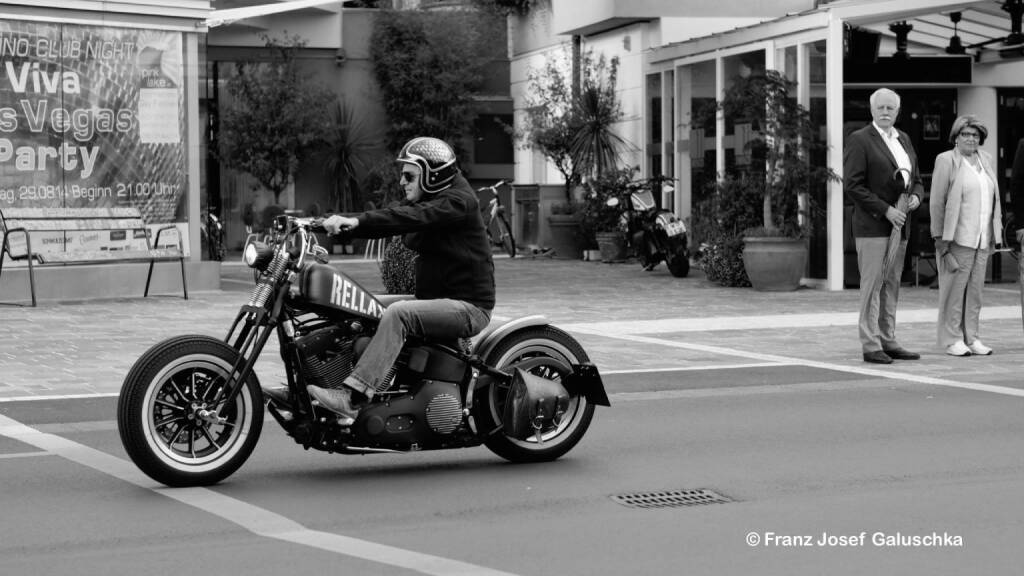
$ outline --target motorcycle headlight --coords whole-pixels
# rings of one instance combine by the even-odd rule
[[[243,260],[248,266],[263,271],[273,259],[273,248],[261,242],[252,242],[245,247],[243,254]]]

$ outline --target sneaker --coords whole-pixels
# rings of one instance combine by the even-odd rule
[[[273,401],[276,405],[287,408],[291,408],[292,405],[290,392],[287,386],[268,387],[262,388],[262,392],[265,398],[265,399]]]
[[[308,393],[315,403],[335,413],[344,418],[354,420],[358,414],[359,408],[353,406],[351,395],[351,390],[347,388],[337,389],[322,388],[310,384],[307,388]]]
[[[975,355],[981,355],[983,356],[992,354],[993,350],[985,345],[979,340],[974,340],[969,346],[971,353]]]
[[[963,341],[957,341],[946,348],[946,354],[954,356],[970,356],[972,353],[972,349],[967,346]]]

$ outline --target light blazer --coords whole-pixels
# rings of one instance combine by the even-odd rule
[[[963,246],[974,247],[971,239],[976,238],[980,231],[979,226],[981,204],[980,199],[964,195],[961,169],[966,158],[955,148],[937,155],[932,178],[930,202],[931,230],[931,237],[954,242]],[[989,247],[1002,243],[1002,216],[998,183],[990,154],[979,149],[977,153],[984,171],[991,179],[993,199],[993,211],[989,226]]]
[[[845,144],[843,174],[844,192],[854,203],[852,229],[854,237],[888,237],[892,230],[892,225],[885,216],[888,207],[895,206],[900,194],[905,190],[921,199],[924,191],[916,155],[909,138],[905,132],[897,130],[899,140],[911,160],[911,185],[907,189],[901,178],[893,178],[898,166],[895,158],[872,123],[850,134]],[[909,226],[903,226],[903,238],[908,237]]]

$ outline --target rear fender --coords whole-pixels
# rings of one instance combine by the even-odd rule
[[[572,365],[573,372],[567,376],[564,384],[566,389],[571,392],[581,394],[592,404],[603,406],[611,406],[603,382],[596,366],[590,363]],[[503,324],[495,324],[490,326],[478,335],[475,341],[474,354],[483,359],[487,358],[490,353],[501,339],[508,335],[525,328],[546,326],[550,324],[546,317],[541,315],[533,315],[512,320]]]
[[[474,338],[474,353],[482,359],[487,357],[499,341],[505,336],[521,329],[533,327],[540,327],[551,324],[544,315],[532,315],[519,318],[503,323],[492,323]]]

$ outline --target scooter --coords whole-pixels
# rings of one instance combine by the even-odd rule
[[[629,195],[626,206],[620,218],[620,227],[626,231],[627,241],[644,270],[653,270],[663,259],[673,277],[687,277],[690,268],[687,229],[684,222],[672,212],[658,208],[650,189],[641,188],[632,191]],[[619,198],[613,197],[606,202],[610,206],[616,206],[620,204]]]

